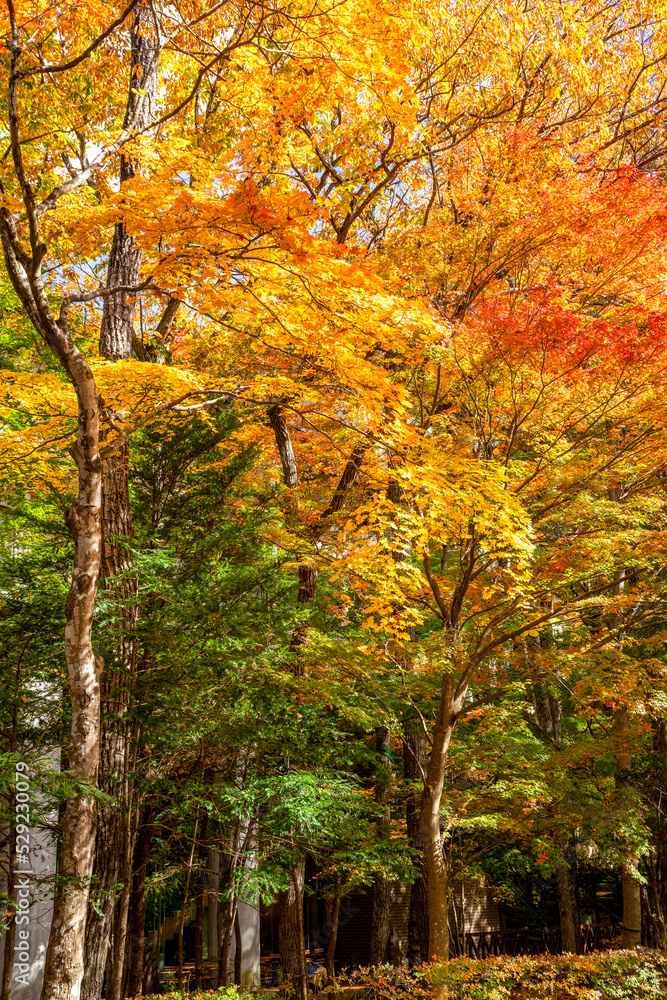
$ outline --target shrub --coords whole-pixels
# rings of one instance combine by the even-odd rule
[[[541,956],[503,957],[479,961],[467,959],[454,960],[431,969],[428,978],[430,986],[442,1000],[663,1000],[667,993],[667,954],[644,951],[617,951],[581,956]]]

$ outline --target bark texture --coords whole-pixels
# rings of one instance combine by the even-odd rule
[[[201,838],[199,853],[199,864],[196,893],[194,960],[195,964],[195,988],[200,989],[202,985],[203,939],[203,915],[204,893],[204,873],[206,865],[207,851],[207,842],[206,837],[208,822],[208,818],[205,814],[202,821]]]
[[[208,912],[208,950],[209,960],[217,959],[219,952],[219,943],[217,931],[219,900],[220,878],[219,872],[220,860],[220,852],[210,848],[208,862],[209,871],[208,890],[209,907]]]
[[[131,33],[131,66],[130,83],[123,128],[144,129],[153,120],[158,76],[159,40],[156,35],[154,18],[149,3],[143,2],[136,8]],[[129,358],[132,351],[133,324],[135,304],[132,294],[125,291],[119,291],[105,298],[100,337],[100,352],[108,360],[114,361]],[[136,286],[139,282],[142,254],[141,250],[122,222],[116,224],[108,266],[107,287]],[[122,152],[120,166],[120,185],[136,176],[137,163],[130,153]]]
[[[237,907],[234,922],[235,948],[234,963],[234,983],[241,986],[241,975],[243,954],[242,939],[238,906]]]
[[[577,912],[574,881],[571,867],[566,864],[560,864],[556,871],[556,886],[559,910],[562,949],[564,953],[575,954],[581,951],[578,923],[576,916]]]
[[[101,559],[101,511],[100,406],[95,381],[87,362],[71,339],[67,320],[68,302],[62,305],[58,322],[53,316],[41,279],[41,263],[47,248],[40,240],[34,200],[22,167],[15,82],[8,95],[8,109],[13,157],[31,227],[31,258],[23,248],[12,216],[3,208],[1,233],[5,264],[14,288],[31,322],[55,354],[74,387],[77,399],[78,419],[77,440],[72,449],[78,476],[77,498],[64,517],[74,543],[72,578],[65,609],[65,646],[71,707],[69,762],[73,777],[81,783],[82,791],[67,801],[62,823],[63,833],[51,931],[46,957],[42,1000],[78,1000],[83,972],[83,949],[93,850],[96,808],[94,799],[85,793],[85,786],[95,787],[99,761],[99,676],[101,661],[92,648],[92,626]],[[19,58],[18,29],[13,22],[10,47],[13,68]]]
[[[296,1000],[308,1000],[308,989],[303,932],[303,892],[305,872],[305,862],[300,862],[290,873],[291,883],[289,889],[281,894],[280,901],[279,932],[279,941],[281,960],[285,974],[289,976],[293,984]]]
[[[332,980],[335,974],[335,967],[334,963],[339,921],[341,898],[340,892],[337,885],[337,890],[333,898],[327,898],[325,902],[327,941],[327,945],[325,953],[325,962],[329,978]]]
[[[101,539],[100,535],[101,476],[96,472],[91,474],[93,489],[80,489],[78,503],[67,513],[67,523],[75,542],[74,573],[66,610],[66,645],[72,718],[69,746],[69,764],[71,772],[83,785],[87,784],[92,788],[96,782],[99,762],[100,709],[99,678],[101,662],[92,649],[91,632],[99,570]],[[64,815],[58,878],[51,931],[46,957],[42,1000],[78,1000],[83,976],[85,930],[92,865],[96,816],[95,800],[81,792],[68,800]]]
[[[408,961],[411,968],[418,965],[427,957],[429,934],[427,885],[423,853],[416,861],[418,876],[411,887],[408,932]],[[427,765],[427,757],[424,732],[421,720],[412,718],[405,720],[403,728],[404,750],[403,754],[405,779],[416,787],[421,786]],[[421,827],[419,793],[410,791],[406,803],[406,822],[408,843],[410,847],[423,852],[424,842]]]
[[[642,925],[641,918],[641,886],[626,864],[622,872],[623,921],[622,936],[622,948],[633,949],[641,944]],[[619,793],[623,795],[623,789],[628,787],[630,778],[631,756],[628,744],[629,730],[629,717],[626,707],[614,711],[615,730],[618,739],[616,787]]]
[[[429,930],[428,961],[449,959],[448,897],[449,887],[449,877],[440,829],[440,807],[446,771],[448,750],[456,719],[462,708],[466,687],[462,681],[456,686],[454,674],[446,673],[442,677],[441,694],[438,716],[433,732],[432,748],[421,803],[420,824],[424,845],[424,860],[427,884]]]
[[[132,696],[126,680],[136,671],[134,641],[136,583],[131,579],[129,561],[122,540],[131,538],[132,528],[129,489],[129,443],[103,463],[102,504],[103,545],[101,575],[103,587],[117,608],[117,623],[108,645],[101,689],[102,717],[100,788],[116,801],[99,809],[94,870],[95,908],[90,908],[86,938],[86,965],[82,993],[83,1000],[100,1000],[109,946],[114,939],[113,977],[106,990],[110,1000],[118,1000],[124,971],[133,844],[132,809],[130,790],[131,749],[125,720]],[[157,86],[159,44],[149,3],[138,4],[130,31],[131,50],[130,77],[124,127],[143,128],[151,122]],[[108,361],[126,360],[132,356],[135,299],[126,291],[117,291],[105,298],[99,340],[100,354]],[[121,222],[116,224],[108,265],[107,289],[135,286],[140,283],[142,252]],[[122,152],[120,163],[120,186],[135,176],[137,165],[130,153]],[[102,441],[109,435],[108,424],[115,414],[103,413]]]
[[[565,845],[563,862],[556,868],[556,891],[558,903],[562,950],[566,953],[575,954],[582,952],[582,946],[576,898],[576,859],[573,842]],[[551,693],[545,685],[540,683],[532,687],[531,696],[536,726],[542,740],[550,744],[560,744],[562,736],[561,715],[561,705],[559,699]],[[548,636],[542,635],[537,640],[538,648],[551,648],[551,641]]]
[[[378,875],[375,880],[373,892],[373,904],[371,934],[371,965],[377,966],[385,962],[390,931],[389,920],[390,888],[388,880],[383,875]],[[375,788],[375,801],[383,807],[377,826],[377,835],[380,840],[389,841],[391,814],[389,795],[391,778],[390,737],[389,731],[383,728],[376,731],[376,750],[378,754],[378,772]]]
[[[238,902],[238,897],[236,893],[232,893],[227,901],[219,905],[218,912],[218,930],[219,952],[217,987],[225,987],[230,985],[230,961],[232,937]],[[231,884],[231,872],[229,876],[228,886]]]
[[[226,858],[226,866],[220,870],[219,877],[220,894],[227,896],[227,899],[219,899],[217,913],[218,968],[217,987],[230,985],[230,964],[231,944],[238,905],[238,894],[233,890],[236,872],[240,862],[240,857],[244,856],[249,845],[252,830],[249,826],[242,845],[240,821],[237,820],[235,830],[228,846],[229,852]]]
[[[187,868],[186,878],[183,899],[181,907],[181,916],[179,926],[178,939],[177,982],[180,990],[183,985],[184,941],[184,930],[185,918],[189,895],[189,890],[197,837],[198,821],[195,821],[193,840]]]
[[[130,906],[129,945],[129,970],[128,991],[130,998],[141,995],[144,976],[146,894],[145,885],[151,847],[156,828],[152,821],[151,812],[144,812],[137,836],[133,865],[133,882]]]
[[[291,439],[283,411],[277,404],[268,410],[269,420],[274,433],[282,468],[285,485],[289,488],[295,488],[298,483],[298,472]]]

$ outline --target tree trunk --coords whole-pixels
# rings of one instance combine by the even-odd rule
[[[408,929],[408,961],[410,967],[418,966],[428,954],[428,903],[426,877],[423,854],[414,862],[419,874],[411,887]],[[415,783],[415,788],[422,785],[427,766],[425,736],[421,720],[410,718],[405,721],[403,727],[403,747],[404,773],[406,782]],[[423,852],[424,845],[420,821],[419,795],[415,792],[410,792],[406,801],[406,822],[408,843],[410,847]]]
[[[93,857],[96,809],[95,799],[81,790],[81,786],[94,787],[97,777],[99,754],[99,675],[101,661],[92,650],[91,631],[99,568],[100,544],[100,476],[92,472],[90,478],[96,481],[92,490],[80,489],[77,504],[68,511],[68,524],[75,541],[74,573],[67,605],[66,643],[72,716],[69,746],[69,764],[72,775],[80,784],[78,793],[67,801],[59,858],[58,885],[55,896],[51,931],[46,955],[42,1000],[79,1000],[84,968],[85,930]]]
[[[448,750],[457,715],[461,710],[466,689],[464,685],[456,686],[454,674],[443,674],[439,711],[433,733],[432,747],[421,804],[420,823],[424,846],[424,857],[427,886],[429,933],[428,960],[447,961],[449,956],[448,900],[449,875],[444,855],[440,827],[440,806],[446,771]]]
[[[209,960],[218,959],[219,953],[219,941],[217,932],[219,901],[220,878],[219,874],[220,852],[212,848],[209,852],[209,879],[208,896],[209,900],[208,919],[208,948]]]
[[[582,952],[582,947],[576,900],[576,887],[574,878],[575,860],[573,845],[569,844],[565,849],[566,859],[556,868],[556,891],[558,901],[562,951],[567,954],[576,954]],[[538,683],[533,686],[530,693],[534,712],[535,724],[543,741],[548,745],[559,745],[562,739],[561,706],[559,699],[552,694],[544,684]],[[541,634],[534,643],[538,649],[551,648],[552,642],[548,635]]]
[[[95,909],[89,912],[86,940],[86,966],[82,995],[85,1000],[100,1000],[112,925],[115,919],[117,928],[115,948],[123,947],[114,957],[114,983],[122,976],[130,886],[124,883],[123,860],[131,855],[131,830],[128,778],[127,734],[124,721],[130,702],[126,676],[135,672],[134,638],[136,583],[128,574],[129,565],[125,549],[116,539],[132,537],[129,489],[129,444],[125,444],[119,453],[103,462],[102,507],[103,550],[102,555],[102,579],[108,596],[117,604],[117,623],[102,680],[102,748],[101,789],[116,799],[114,804],[100,808],[94,869],[94,878],[99,896]],[[159,50],[150,6],[143,1],[137,6],[130,32],[131,51],[130,78],[124,125],[134,122],[138,129],[150,123],[156,93]],[[104,298],[99,347],[101,355],[110,362],[132,357],[134,297],[124,290]],[[108,265],[107,288],[136,285],[140,282],[142,251],[120,222],[116,224]],[[135,176],[136,164],[123,152],[120,161],[120,185]],[[109,434],[104,425],[114,417],[113,413],[104,413],[102,440]],[[116,886],[123,883],[120,899],[116,897]]]
[[[11,60],[7,92],[7,115],[13,166],[24,208],[30,249],[19,231],[17,217],[6,207],[0,214],[0,233],[6,270],[26,316],[53,352],[76,392],[78,422],[76,442],[71,450],[77,469],[77,499],[64,515],[74,543],[72,580],[65,608],[65,647],[71,708],[71,733],[69,743],[70,772],[78,792],[67,801],[63,819],[58,886],[55,895],[50,936],[45,958],[42,1000],[78,1000],[83,972],[83,949],[93,855],[96,812],[95,798],[86,794],[86,787],[94,788],[98,776],[100,723],[99,675],[102,664],[92,647],[92,628],[101,560],[101,501],[100,400],[92,371],[70,335],[68,315],[72,302],[63,298],[57,322],[42,281],[41,266],[48,249],[42,238],[34,194],[24,163],[17,90],[21,76],[17,69],[21,53],[18,24],[12,4],[8,9],[10,31],[4,40]]]
[[[234,981],[236,985],[241,985],[243,949],[238,904],[234,918],[235,951],[234,960]]]
[[[305,955],[305,946],[303,924],[303,890],[305,874],[305,862],[302,861],[291,870],[291,883],[288,890],[280,894],[279,941],[281,960],[285,974],[291,978],[295,991],[296,1000],[308,1000],[308,988]]]
[[[126,971],[126,965],[129,951],[127,930],[132,881],[131,865],[129,864],[123,868],[123,885],[114,927],[113,942],[113,972],[110,983],[107,988],[106,993],[108,1000],[121,1000],[123,993],[123,985],[127,978]]]
[[[116,1000],[114,984],[122,980],[125,956],[125,942],[131,885],[133,844],[135,832],[133,828],[134,811],[130,800],[131,742],[123,720],[129,707],[127,692],[118,693],[117,685],[121,683],[122,674],[104,671],[102,709],[106,720],[102,728],[101,750],[102,772],[99,786],[116,800],[112,805],[99,807],[94,872],[97,909],[90,908],[86,933],[86,968],[82,985],[82,1000],[100,1000],[108,951],[114,929],[113,981],[107,984],[107,997]],[[121,637],[119,655],[133,657],[130,644]]]
[[[374,883],[370,949],[371,953],[371,965],[378,966],[385,962],[390,930],[389,921],[390,888],[388,880],[383,875],[377,875]],[[378,770],[375,787],[375,799],[378,804],[383,804],[384,808],[377,824],[377,835],[379,840],[388,841],[390,836],[391,811],[389,801],[389,788],[391,780],[390,737],[388,730],[381,728],[376,731],[376,750],[378,754]]]
[[[633,949],[641,945],[641,886],[637,879],[628,869],[624,868],[622,876],[623,915],[622,948]]]
[[[329,981],[332,982],[335,975],[335,964],[334,966],[340,910],[341,896],[339,887],[337,886],[335,895],[331,898],[325,900],[327,938],[327,946],[325,954],[325,962]]]
[[[132,125],[137,131],[146,128],[153,119],[158,79],[159,40],[156,36],[154,17],[150,4],[143,0],[136,7],[130,34],[131,49],[130,80],[123,128]],[[100,337],[100,354],[108,360],[114,361],[129,358],[132,352],[135,299],[131,292],[120,291],[105,298]],[[116,224],[108,266],[107,288],[139,284],[142,250],[128,233],[123,223]],[[120,161],[120,185],[136,176],[137,164],[123,151]]]
[[[653,935],[653,946],[662,950],[667,949],[667,922],[665,918],[665,910],[663,904],[663,894],[659,872],[662,867],[659,860],[660,856],[660,846],[653,852],[649,852],[647,863],[649,879],[649,887],[653,896],[655,915],[651,912],[650,901],[650,895],[647,891],[647,903],[651,917],[651,923]]]
[[[189,888],[196,843],[198,825],[198,821],[195,821],[192,846],[187,869],[185,886],[181,911],[181,915],[178,938],[177,979],[179,990],[183,985],[183,965],[184,957],[183,942],[185,918],[189,892]]]
[[[66,512],[66,521],[75,542],[74,567],[70,592],[67,598],[65,640],[71,707],[71,733],[69,741],[69,765],[72,776],[80,785],[76,795],[67,800],[59,858],[58,885],[55,895],[51,931],[46,955],[42,1000],[78,1000],[83,976],[85,931],[93,859],[96,812],[96,800],[81,789],[87,785],[93,788],[96,784],[99,760],[100,714],[99,676],[102,661],[93,651],[91,637],[101,555],[101,480],[97,450],[99,439],[99,408],[94,382],[86,364],[86,391],[81,396],[92,396],[88,404],[80,402],[77,459],[79,467],[79,493],[76,503]]]
[[[376,966],[383,964],[386,960],[387,946],[390,932],[389,921],[390,887],[388,880],[382,876],[376,876],[373,891],[373,905],[371,931],[371,965]]]
[[[622,948],[633,949],[641,944],[641,885],[631,871],[628,863],[624,867],[622,873],[623,920],[622,939]],[[621,795],[629,783],[631,763],[631,755],[627,741],[629,734],[629,718],[627,708],[622,708],[614,711],[615,729],[618,738],[616,788]]]
[[[139,828],[135,848],[133,866],[133,883],[130,907],[130,924],[129,971],[128,992],[130,997],[137,997],[141,995],[144,975],[144,951],[146,900],[145,882],[147,873],[151,847],[156,828],[152,821],[152,813],[148,810],[143,813],[143,821]]]
[[[99,1000],[102,994],[108,951],[111,943],[112,931],[118,899],[118,884],[121,880],[121,867],[125,844],[123,820],[128,818],[121,813],[121,802],[114,806],[98,808],[98,818],[92,896],[95,902],[95,907],[90,906],[86,929],[85,968],[81,991],[82,1000]],[[109,746],[108,732],[102,733],[103,759],[107,757],[106,751]],[[111,794],[111,785],[106,779],[100,782],[105,791]]]
[[[582,950],[579,944],[580,933],[575,918],[575,912],[576,903],[571,868],[566,864],[560,864],[556,871],[556,885],[558,901],[560,922],[562,951],[567,954],[576,954]]]
[[[281,463],[285,485],[291,489],[298,485],[298,472],[289,430],[282,409],[278,404],[268,410],[269,420],[274,433]]]
[[[197,882],[196,895],[196,902],[194,956],[195,968],[195,988],[200,989],[202,984],[203,936],[204,873],[205,864],[207,856],[206,837],[208,816],[204,815],[202,822],[200,852],[199,850],[200,863]]]
[[[443,846],[438,832],[437,837],[433,825],[426,830],[424,856],[427,877],[427,896],[429,915],[429,942],[428,961],[447,961],[449,957],[448,903],[449,877],[443,851]],[[422,804],[427,805],[430,801],[425,797]]]
[[[230,965],[231,943],[238,903],[238,897],[236,893],[232,893],[229,901],[219,907],[218,920],[219,955],[217,988],[230,986]]]
[[[200,989],[202,985],[202,971],[203,949],[202,944],[203,914],[204,879],[203,870],[200,869],[198,877],[196,890],[195,921],[194,960],[194,983],[195,989]]]
[[[233,889],[236,866],[237,868],[241,833],[240,820],[237,820],[233,837],[231,841],[227,867],[226,871],[219,876],[220,889],[224,887],[229,893],[229,899],[225,901],[219,900],[218,907],[217,933],[218,943],[218,965],[217,988],[230,985],[230,972],[229,963],[231,948],[231,939],[238,901],[238,895]]]

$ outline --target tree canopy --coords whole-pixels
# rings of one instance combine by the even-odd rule
[[[219,875],[220,985],[228,983],[231,939],[238,902],[251,893],[279,903],[283,963],[304,1000],[303,893],[316,889],[327,902],[331,971],[340,901],[361,886],[373,888],[373,961],[387,957],[389,883],[410,883],[420,959],[447,958],[454,940],[447,907],[457,878],[484,875],[517,919],[538,919],[532,884],[549,874],[563,948],[572,952],[593,871],[615,880],[624,946],[639,944],[643,919],[655,944],[667,946],[665,612],[667,373],[667,220],[664,105],[667,10],[661,2],[385,3],[278,0],[47,4],[6,2],[0,54],[5,151],[0,160],[0,367],[0,521],[2,801],[8,914],[2,1000],[9,1000],[15,927],[14,768],[28,760],[42,824],[58,842],[59,864],[42,1000],[102,996],[118,999],[141,988],[145,907],[180,898],[179,966],[182,973],[185,909],[191,896],[201,912],[209,849],[226,859]],[[194,956],[201,986],[201,918]]]

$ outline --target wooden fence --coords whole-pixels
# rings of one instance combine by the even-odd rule
[[[558,954],[562,951],[559,932],[520,929],[508,931],[485,931],[465,933],[465,939],[460,935],[451,937],[450,942],[452,954],[480,959],[495,956],[506,955],[510,956],[521,955]],[[585,953],[609,948],[620,940],[621,932],[621,923],[580,925],[581,950]]]

